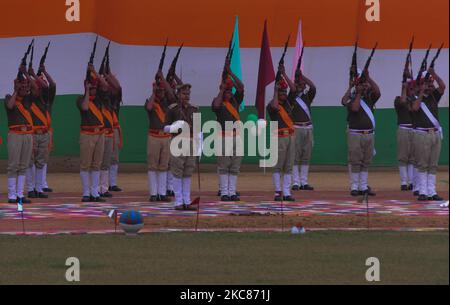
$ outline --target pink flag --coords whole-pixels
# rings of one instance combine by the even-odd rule
[[[258,114],[258,119],[262,119],[265,118],[265,90],[267,86],[275,80],[275,74],[270,50],[268,33],[267,30],[267,19],[264,24],[264,29],[262,38],[262,42],[260,56],[257,89],[255,104]]]
[[[298,30],[296,40],[296,44],[294,56],[293,61],[292,75],[292,79],[295,79],[295,74],[299,58],[300,58],[301,52],[303,46],[302,27],[302,22],[300,18],[298,26]],[[300,67],[303,72],[303,62]]]

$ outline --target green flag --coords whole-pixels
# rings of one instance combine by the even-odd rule
[[[240,52],[239,35],[238,16],[236,16],[235,19],[235,25],[233,35],[232,46],[234,46],[232,55],[231,64],[230,66],[233,73],[242,81],[242,72],[241,61]],[[245,103],[243,100],[238,111],[241,112],[245,109]]]

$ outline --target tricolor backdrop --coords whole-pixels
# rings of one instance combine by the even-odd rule
[[[370,69],[371,75],[380,85],[382,93],[376,112],[377,126],[376,141],[377,153],[375,165],[396,165],[396,119],[393,103],[395,96],[400,94],[403,67],[410,39],[415,35],[415,48],[413,52],[414,73],[418,68],[430,42],[436,48],[443,42],[445,46],[435,66],[438,73],[449,86],[449,58],[448,47],[449,27],[449,0],[380,0],[381,22],[367,22],[365,0],[244,0],[230,0],[221,4],[208,0],[173,0],[169,2],[138,0],[80,0],[81,7],[80,22],[67,22],[65,18],[67,7],[64,0],[0,0],[0,96],[11,93],[19,62],[32,38],[36,38],[35,61],[36,66],[46,44],[52,41],[47,60],[47,69],[57,82],[57,97],[54,108],[55,149],[53,155],[78,155],[79,115],[74,100],[82,92],[86,66],[96,34],[100,35],[96,59],[97,69],[108,41],[112,40],[110,53],[112,69],[122,83],[124,106],[120,116],[124,135],[124,148],[121,154],[122,162],[145,162],[146,149],[147,119],[143,104],[151,92],[151,84],[158,65],[163,45],[168,37],[169,45],[166,60],[165,73],[179,45],[185,43],[176,71],[184,81],[193,84],[192,102],[201,107],[204,120],[215,119],[209,107],[217,93],[229,40],[235,28],[238,16],[241,76],[246,88],[245,97],[245,108],[241,115],[244,119],[255,112],[254,104],[257,84],[260,49],[264,20],[267,19],[269,40],[274,64],[278,63],[287,35],[292,34],[286,59],[286,69],[291,72],[295,49],[298,24],[302,19],[302,36],[306,45],[302,65],[304,73],[316,83],[318,90],[312,111],[315,129],[314,164],[346,164],[346,110],[339,104],[348,84],[348,75],[355,38],[359,37],[358,65],[362,67],[373,45],[378,41],[378,48]],[[440,164],[448,164],[448,110],[449,98],[448,89],[441,101],[440,119],[445,132]],[[7,125],[3,104],[0,108],[0,134],[6,139]],[[0,146],[0,158],[7,158],[6,145]],[[271,97],[272,87],[269,85],[266,101]],[[257,158],[246,158],[245,162],[256,162]],[[214,162],[213,158],[205,158],[204,162]],[[432,49],[429,62],[436,51]]]

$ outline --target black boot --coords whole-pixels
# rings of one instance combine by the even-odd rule
[[[230,201],[230,197],[228,195],[225,195],[221,196],[221,201],[225,202],[229,202]]]
[[[443,201],[444,199],[438,195],[436,194],[431,197],[428,197],[428,200],[431,201]]]
[[[48,195],[42,192],[38,192],[37,194],[37,198],[44,198],[45,199],[49,197]]]
[[[311,186],[307,184],[303,185],[300,187],[300,190],[306,190],[311,191],[315,189]]]
[[[422,194],[420,194],[417,200],[420,201],[428,201],[428,197],[426,195]]]
[[[295,197],[294,199],[291,195],[287,196],[283,196],[283,201],[295,202],[293,201],[295,201]]]
[[[281,193],[282,192],[275,192],[274,202],[275,201],[282,201],[283,197]]]

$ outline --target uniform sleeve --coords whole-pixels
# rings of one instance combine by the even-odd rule
[[[82,111],[81,104],[82,104],[83,96],[79,96],[76,101],[76,105],[79,110]]]
[[[402,104],[401,99],[398,95],[395,99],[394,103],[394,107],[397,109],[401,108]]]
[[[53,105],[56,95],[56,85],[54,86],[50,86],[49,89],[49,101],[48,101],[51,106]]]
[[[441,99],[442,95],[439,91],[440,90],[435,89],[432,94],[433,97],[436,102],[439,103],[440,99]]]
[[[244,99],[244,92],[242,91],[243,92],[236,91],[234,95],[234,97],[236,101],[238,104],[239,105],[241,104]]]
[[[167,114],[166,123],[166,125],[171,125],[175,120],[175,111],[174,113],[175,109],[173,107],[171,110],[170,108]]]
[[[288,99],[291,100],[295,100],[295,99],[297,96],[297,92],[295,91],[290,90],[288,95]]]
[[[214,105],[214,99],[211,104],[211,108],[214,113],[216,113],[220,110],[222,106],[217,107],[215,106]]]
[[[308,104],[311,105],[316,95],[316,89],[314,88],[310,88],[306,94],[306,99]]]
[[[369,95],[370,100],[373,106],[374,105],[375,105],[380,98],[380,94],[375,94],[372,90]]]

